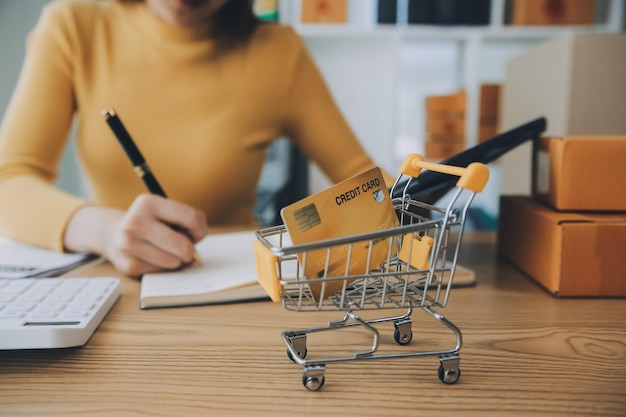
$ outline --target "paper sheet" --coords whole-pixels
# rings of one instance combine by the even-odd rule
[[[68,254],[40,248],[18,242],[4,236],[0,236],[0,279],[16,279],[29,277],[50,276],[54,276],[73,268],[83,263],[92,257],[86,254]]]

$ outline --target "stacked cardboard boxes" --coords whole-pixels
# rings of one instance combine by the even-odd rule
[[[626,296],[626,196],[624,185],[626,181],[626,167],[623,162],[626,155],[626,136],[568,136],[564,137],[544,137],[535,142],[533,148],[533,191],[531,196],[501,196],[498,245],[500,254],[505,257],[556,296]]]
[[[425,101],[426,113],[426,127],[425,158],[435,160],[442,160],[462,151],[465,147],[466,112],[467,100],[465,91],[460,91],[456,93],[447,95],[435,95],[427,97]]]
[[[467,95],[462,90],[452,94],[428,96],[425,101],[426,115],[426,128],[425,157],[434,160],[443,160],[464,150],[466,145]],[[497,135],[500,121],[500,104],[501,84],[481,84],[480,89],[479,114],[477,138],[479,143],[491,138]]]
[[[503,195],[501,199],[499,226],[499,253],[554,294],[561,296],[626,296],[626,150],[626,118],[623,111],[626,105],[626,33],[613,34],[580,34],[550,40],[509,61],[502,94],[501,130],[506,130],[526,120],[545,115],[548,121],[545,137],[525,146],[522,154],[516,151],[508,154],[502,159],[501,182]],[[518,182],[527,182],[524,187],[517,187]]]

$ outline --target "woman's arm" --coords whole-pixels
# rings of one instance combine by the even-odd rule
[[[206,233],[206,217],[196,209],[177,202],[150,195],[138,197],[127,212],[92,205],[82,199],[64,192],[54,186],[60,161],[66,146],[69,132],[77,105],[74,86],[77,69],[74,65],[78,52],[78,37],[85,43],[87,34],[78,34],[72,13],[65,8],[66,3],[52,3],[45,8],[39,21],[29,36],[26,56],[20,77],[0,130],[0,233],[31,244],[61,251],[88,252],[105,256],[122,272],[132,275],[163,269],[176,268],[193,260],[193,244],[203,238]],[[189,236],[174,231],[170,225],[178,225],[186,230]]]
[[[52,13],[47,5],[35,29],[29,35],[26,54],[19,80],[0,127],[0,233],[36,245],[58,250],[62,249],[62,233],[71,214],[85,202],[81,199],[63,192],[52,185],[58,176],[58,166],[64,151],[72,122],[75,106],[72,76],[72,45],[66,34],[65,25],[58,13]]]

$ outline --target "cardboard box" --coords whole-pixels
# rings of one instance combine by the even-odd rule
[[[458,153],[462,152],[465,148],[464,142],[453,141],[426,141],[424,144],[425,152],[424,156],[428,159],[440,161],[441,160],[446,159]]]
[[[467,105],[467,95],[463,90],[456,93],[443,95],[435,95],[426,97],[425,104],[426,112],[434,115],[435,117],[438,113],[442,113],[445,115],[446,113],[459,114],[464,116]]]
[[[481,123],[479,126],[478,131],[478,143],[481,143],[487,140],[492,138],[498,134],[498,129],[497,125],[493,124],[485,124]]]
[[[514,25],[590,25],[595,23],[596,7],[596,0],[508,0],[505,5],[505,22]]]
[[[500,116],[500,106],[501,84],[481,84],[480,89],[479,112],[479,117],[480,123],[491,124],[497,124]]]
[[[478,143],[481,143],[497,135],[500,118],[500,106],[501,84],[481,84],[480,88],[479,115],[477,137]]]
[[[342,24],[347,23],[347,12],[348,14],[347,0],[302,0],[301,17],[301,23],[323,23]]]
[[[426,132],[430,134],[441,135],[464,135],[466,123],[464,118],[460,119],[431,118],[429,116],[426,121]]]
[[[536,198],[559,210],[592,211],[626,211],[626,136],[566,136],[564,137],[544,137],[534,143],[532,192]]]
[[[426,142],[447,143],[455,143],[465,145],[465,134],[461,133],[462,134],[437,134],[427,133],[426,138]]]
[[[598,33],[569,35],[543,42],[524,53],[507,61],[506,76],[502,92],[502,131],[510,129],[535,118],[544,116],[548,119],[547,135],[615,135],[626,134],[626,118],[624,114],[626,103],[626,33]]]
[[[507,259],[553,294],[564,297],[569,296],[626,296],[626,213],[614,214],[587,214],[556,211],[528,196],[502,196],[500,202],[498,241],[498,251],[501,256]]]
[[[546,117],[548,122],[545,136],[588,135],[626,135],[626,118],[624,114],[626,101],[626,33],[597,33],[568,35],[543,42],[531,48],[526,52],[507,61],[505,79],[502,89],[500,133],[539,117]],[[503,193],[530,195],[531,189],[532,146],[528,143],[504,155],[502,159],[501,188]]]

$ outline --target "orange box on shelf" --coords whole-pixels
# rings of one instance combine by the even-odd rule
[[[507,0],[505,7],[505,22],[512,25],[590,25],[595,23],[596,7],[596,0]]]
[[[435,117],[440,114],[452,114],[464,116],[467,105],[467,99],[465,91],[460,91],[456,93],[445,95],[435,95],[426,97],[425,102],[425,106],[427,114],[431,114]]]
[[[465,134],[436,134],[428,133],[426,137],[426,142],[439,143],[458,143],[465,144]]]
[[[479,144],[495,136],[498,132],[498,128],[500,120],[500,106],[501,84],[482,84],[480,87],[479,114],[479,122],[477,139]]]
[[[446,142],[432,142],[428,141],[424,143],[425,151],[424,155],[426,159],[437,160],[442,160],[450,157],[464,150],[465,147],[463,142],[452,141]]]
[[[443,121],[447,120],[454,121],[462,121],[465,119],[466,115],[464,111],[427,111],[426,116],[427,120],[432,120]]]
[[[340,24],[347,23],[348,15],[347,0],[302,0],[301,7],[301,23],[325,23]]]
[[[553,294],[561,297],[574,296],[626,296],[626,224],[626,213],[597,213],[563,212],[555,210],[528,196],[502,196],[500,200],[498,232],[498,253],[535,280]]]
[[[596,211],[626,211],[626,192],[624,192],[626,181],[626,136],[601,135],[587,136],[544,137],[533,143],[533,160],[532,193],[538,199],[559,210]]]
[[[465,132],[465,128],[466,124],[464,118],[460,119],[447,119],[427,118],[426,123],[426,132],[432,134],[453,134],[451,135],[464,134]]]
[[[479,118],[481,122],[486,122],[490,124],[497,124],[499,119],[500,111],[500,100],[501,84],[482,84],[480,87],[480,95]]]
[[[480,143],[492,138],[498,134],[498,126],[495,124],[483,124],[481,123],[478,129],[478,142]]]

